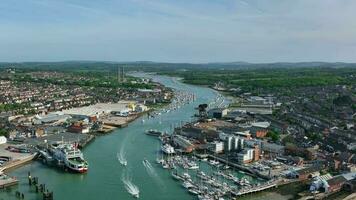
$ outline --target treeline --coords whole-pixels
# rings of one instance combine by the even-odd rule
[[[15,110],[19,110],[27,108],[29,108],[29,105],[27,104],[15,103],[11,103],[13,104],[0,104],[0,112],[4,112],[5,110],[5,112]]]
[[[128,81],[126,82],[119,83],[115,78],[111,77],[108,78],[100,75],[84,76],[82,77],[89,77],[89,79],[80,79],[81,75],[71,77],[71,78],[62,79],[54,78],[34,78],[30,76],[32,75],[26,74],[16,74],[11,80],[19,82],[31,82],[35,83],[48,84],[48,83],[56,85],[69,85],[67,86],[75,85],[85,87],[92,87],[96,88],[100,87],[109,88],[126,88],[135,89],[139,88],[152,89],[153,85],[149,84],[139,83],[131,83],[132,78],[127,77]]]
[[[183,77],[186,83],[201,85],[209,85],[211,86],[218,82],[220,82],[230,87],[240,87],[247,90],[252,90],[258,88],[270,89],[283,87],[294,88],[312,86],[339,85],[349,85],[356,84],[356,68],[307,68],[289,69],[281,68],[279,69],[268,69],[246,70],[202,70],[186,71],[164,72],[161,74]]]

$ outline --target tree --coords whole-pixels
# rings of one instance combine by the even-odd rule
[[[285,145],[289,143],[293,144],[297,143],[296,142],[293,136],[292,135],[288,135],[282,139],[283,144],[285,144]]]
[[[5,129],[1,128],[0,129],[0,136],[7,136],[7,131]]]
[[[267,133],[267,137],[269,137],[275,142],[279,140],[280,136],[280,134],[278,132],[270,131]]]

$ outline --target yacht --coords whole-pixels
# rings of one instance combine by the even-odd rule
[[[174,154],[175,152],[174,148],[170,145],[168,144],[166,144],[161,147],[163,148],[161,148],[164,153],[169,154]]]
[[[183,178],[176,172],[172,172],[172,177],[177,180],[183,180]]]
[[[195,195],[199,195],[200,193],[200,191],[199,190],[195,188],[192,188],[188,190],[189,192]]]
[[[182,186],[188,189],[192,188],[195,186],[193,184],[187,181],[184,181],[182,185],[184,185]]]
[[[191,177],[188,173],[184,172],[186,173],[183,173],[183,178],[186,179],[190,179]]]
[[[212,165],[218,165],[219,163],[219,161],[211,160],[208,162]]]
[[[189,162],[188,165],[189,169],[195,170],[193,169],[199,169],[199,166],[194,162]]]

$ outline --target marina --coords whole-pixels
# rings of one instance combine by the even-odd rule
[[[128,199],[136,198],[143,199],[208,199],[216,194],[222,195],[229,200],[232,191],[240,187],[234,181],[245,179],[252,184],[258,184],[258,180],[238,171],[228,172],[233,174],[229,180],[226,176],[213,174],[212,169],[219,167],[225,168],[220,162],[214,161],[195,160],[195,158],[186,158],[181,155],[181,160],[178,154],[166,154],[162,160],[161,147],[161,141],[144,133],[148,130],[157,130],[163,133],[171,133],[175,127],[180,126],[186,122],[191,122],[199,104],[209,102],[216,98],[217,93],[211,89],[187,85],[180,82],[173,78],[159,76],[143,75],[148,76],[161,83],[178,91],[180,95],[184,96],[183,100],[178,100],[170,106],[156,111],[147,116],[142,116],[125,127],[113,131],[113,134],[98,137],[81,151],[91,168],[84,174],[77,174],[67,173],[62,170],[54,170],[39,162],[33,162],[9,173],[10,176],[16,176],[20,182],[27,180],[27,172],[30,171],[35,176],[46,182],[53,191],[56,199],[113,199],[111,198]],[[16,199],[14,192],[19,191],[25,193],[26,199],[37,199],[36,195],[28,193],[25,186],[21,184],[10,190],[5,191],[0,194],[1,198],[10,199]],[[205,195],[200,191],[206,191],[205,187],[214,188],[214,194]],[[197,177],[205,177],[204,174],[213,178],[205,181]],[[167,162],[166,157],[170,157],[171,162]],[[177,180],[186,180],[178,184]],[[105,185],[105,187],[95,187],[98,185]],[[176,176],[173,175],[176,171]]]

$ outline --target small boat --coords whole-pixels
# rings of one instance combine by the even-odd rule
[[[191,183],[187,181],[184,181],[182,185],[184,186],[182,187],[188,188],[186,189],[192,188],[195,186]]]
[[[161,166],[165,169],[169,169],[170,168],[169,164],[165,163]]]
[[[163,159],[157,158],[156,161],[158,164],[162,164],[165,160]]]
[[[212,165],[218,165],[219,163],[219,161],[211,160],[208,162]]]
[[[160,136],[163,134],[161,131],[151,129],[149,130],[148,130],[145,132],[146,134],[147,135],[159,137]]]
[[[138,198],[139,198],[139,193],[135,193],[134,192],[133,197]]]
[[[183,173],[183,178],[186,179],[190,179],[192,177],[187,173]]]
[[[189,192],[195,195],[199,195],[200,193],[200,191],[198,189],[192,188],[188,190]]]
[[[199,169],[199,166],[197,165],[193,165],[188,168],[192,170]]]
[[[226,166],[225,164],[224,169],[229,169],[231,167],[227,165]]]
[[[171,174],[174,179],[179,180],[183,180],[183,179],[180,175],[179,176],[177,172],[172,172],[172,174]]]
[[[146,164],[150,164],[148,160],[145,158],[144,157],[143,163]]]

